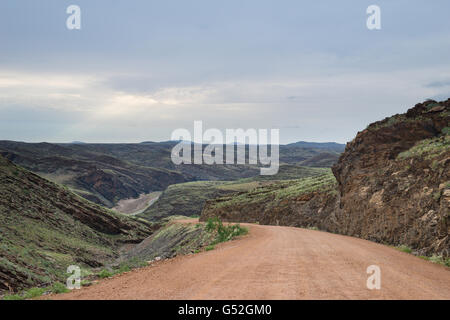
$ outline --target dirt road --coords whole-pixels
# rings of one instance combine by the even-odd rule
[[[359,239],[322,232],[288,227],[249,225],[250,233],[247,237],[217,246],[215,250],[179,257],[109,279],[89,287],[69,293],[51,297],[58,299],[450,299],[450,270],[446,268],[385,246]],[[378,265],[381,270],[381,290],[369,290],[366,286],[368,275],[365,270],[371,265]]]

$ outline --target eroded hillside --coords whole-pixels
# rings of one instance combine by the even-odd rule
[[[157,221],[163,218],[176,215],[191,216],[198,216],[201,214],[204,204],[208,200],[238,192],[250,191],[256,188],[273,184],[279,183],[279,180],[289,180],[322,175],[326,172],[330,172],[330,170],[325,168],[314,168],[292,165],[282,165],[279,170],[278,174],[271,176],[260,176],[232,181],[200,181],[171,185],[164,191],[156,203],[143,212],[140,216],[151,221]]]
[[[55,281],[65,282],[67,277],[66,270],[69,265],[77,265],[81,267],[99,267],[117,257],[119,246],[126,243],[138,243],[152,233],[152,226],[144,221],[126,217],[103,208],[80,197],[60,186],[13,164],[0,155],[0,291],[14,291],[34,286],[47,285]]]

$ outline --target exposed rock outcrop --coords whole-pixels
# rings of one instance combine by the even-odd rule
[[[322,230],[354,236],[378,242],[396,245],[404,244],[414,249],[418,254],[425,255],[436,254],[446,256],[450,256],[450,222],[449,218],[450,192],[450,138],[449,134],[450,100],[440,102],[428,101],[418,104],[406,113],[394,116],[372,124],[356,136],[346,147],[338,162],[332,169],[338,185],[323,192],[323,184],[317,184],[317,190],[301,190],[281,201],[276,201],[272,191],[266,190],[268,196],[254,197],[258,192],[249,193],[239,196],[240,201],[232,201],[233,197],[215,199],[207,202],[203,210],[201,219],[205,220],[212,216],[218,216],[227,221],[246,222],[258,222],[262,224],[316,227]]]
[[[449,230],[450,226],[449,215],[449,198],[444,195],[450,192],[449,182],[450,148],[448,135],[450,99],[442,102],[428,101],[417,105],[405,114],[394,116],[370,125],[366,130],[358,133],[354,140],[347,144],[346,150],[333,168],[333,172],[337,180],[340,199],[338,217],[341,233],[390,244],[404,244],[417,249],[419,254],[427,254],[436,253],[448,256],[450,248]]]

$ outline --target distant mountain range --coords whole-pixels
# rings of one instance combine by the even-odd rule
[[[293,146],[305,148],[312,148],[329,150],[333,150],[337,152],[343,152],[345,149],[345,144],[341,144],[334,142],[326,142],[322,143],[316,142],[310,142],[300,141],[298,142],[293,143],[286,145],[289,146]]]
[[[148,141],[134,144],[97,144],[77,142],[61,144],[47,143],[30,143],[10,141],[0,141],[0,154],[11,161],[54,182],[67,186],[80,196],[97,203],[112,208],[120,199],[135,198],[142,194],[166,189],[169,185],[185,182],[203,180],[232,180],[253,177],[259,175],[259,168],[253,165],[174,165],[170,157],[172,148],[179,142],[175,141],[155,142]],[[315,167],[329,167],[336,162],[343,148],[339,149],[338,144],[327,144],[299,142],[300,143],[280,146],[280,161],[282,166],[286,164]]]

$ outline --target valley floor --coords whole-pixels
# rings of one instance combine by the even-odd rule
[[[131,215],[135,215],[140,214],[156,202],[162,193],[161,191],[152,192],[147,194],[141,194],[138,198],[124,199],[120,200],[117,204],[113,209],[118,212]]]
[[[65,294],[47,297],[51,299],[450,299],[450,272],[448,268],[425,261],[412,255],[401,252],[392,248],[361,239],[304,229],[289,227],[249,225],[250,234],[242,239],[221,244],[215,250],[174,258],[109,279],[102,281],[95,285]],[[381,290],[369,290],[365,284],[370,275],[365,271],[369,265],[378,265],[381,270]]]

